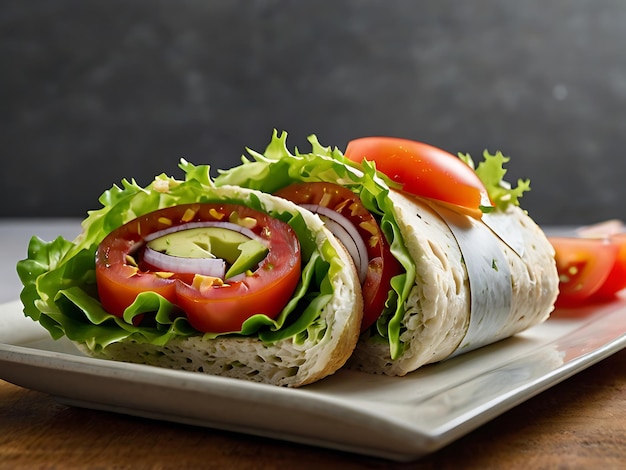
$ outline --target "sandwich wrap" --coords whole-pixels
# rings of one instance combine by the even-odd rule
[[[491,155],[486,152],[482,176],[496,206],[479,220],[455,211],[435,201],[408,194],[367,161],[357,164],[346,159],[339,149],[322,146],[314,135],[309,138],[312,148],[310,153],[290,152],[286,144],[287,133],[275,133],[264,153],[248,150],[249,156],[243,156],[241,165],[222,172],[216,179],[216,185],[238,185],[274,194],[295,183],[331,182],[349,188],[378,220],[393,255],[403,268],[391,281],[386,303],[375,323],[361,334],[357,348],[348,362],[351,367],[368,372],[402,376],[426,364],[436,362],[506,338],[546,320],[553,308],[558,292],[558,281],[553,248],[541,230],[518,204],[518,198],[527,187],[525,183],[513,189],[503,181],[505,157],[500,154]],[[464,156],[466,162],[473,167],[470,156]]]
[[[25,315],[40,323],[55,339],[66,336],[87,354],[95,357],[196,371],[278,385],[296,387],[313,382],[333,373],[343,365],[352,353],[358,338],[362,313],[362,296],[358,279],[349,255],[318,217],[290,202],[258,191],[239,187],[215,187],[210,177],[208,167],[196,167],[183,161],[184,182],[162,174],[146,187],[124,180],[121,187],[114,186],[100,197],[102,208],[90,212],[82,224],[82,233],[73,241],[58,238],[48,243],[34,236],[28,248],[28,258],[19,262],[17,268],[24,287],[21,294]],[[301,272],[297,277],[297,285],[288,300],[273,318],[263,314],[254,314],[233,331],[200,331],[192,326],[191,321],[173,302],[157,292],[142,292],[116,316],[103,308],[104,298],[98,295],[97,265],[105,255],[99,251],[108,235],[129,226],[141,229],[141,222],[162,209],[182,206],[219,208],[226,204],[250,208],[278,220],[296,234],[299,244]],[[145,244],[146,238],[132,241],[131,257]],[[178,285],[189,291],[200,290],[195,281]],[[230,285],[244,284],[257,273],[239,274],[244,280]],[[122,269],[138,271],[129,261],[123,263]],[[227,285],[215,287],[226,293]],[[206,281],[211,276],[199,276],[200,281]],[[121,291],[126,287],[121,283],[117,289]],[[167,277],[158,271],[156,277]]]

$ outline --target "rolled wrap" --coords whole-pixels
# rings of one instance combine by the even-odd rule
[[[415,283],[405,304],[401,327],[402,353],[392,360],[389,344],[378,336],[365,333],[348,363],[349,367],[367,372],[402,376],[421,367],[508,337],[546,320],[552,311],[558,292],[558,276],[554,259],[554,250],[542,231],[524,211],[516,206],[511,206],[505,211],[486,216],[482,222],[397,191],[391,189],[389,196],[393,202],[394,217],[398,223],[406,246],[416,265]],[[488,226],[493,219],[494,229]]]
[[[175,337],[162,346],[128,339],[115,342],[104,348],[94,349],[83,343],[75,342],[76,346],[86,354],[97,358],[150,365],[230,377],[281,386],[297,387],[314,382],[337,371],[347,361],[355,346],[359,335],[363,305],[361,290],[356,271],[348,253],[317,216],[286,200],[256,191],[239,187],[226,186],[219,188],[214,188],[203,196],[245,204],[251,198],[259,199],[265,212],[300,213],[323,260],[330,256],[334,258],[334,262],[343,265],[328,279],[333,292],[316,318],[317,334],[311,335],[300,341],[292,337],[273,342],[265,342],[256,336],[247,337],[235,335],[219,336],[215,338],[206,338],[201,334],[185,337]],[[324,244],[330,244],[330,248],[322,249]]]

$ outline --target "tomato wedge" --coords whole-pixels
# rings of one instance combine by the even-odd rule
[[[192,326],[199,331],[219,333],[240,331],[244,321],[254,314],[264,314],[271,318],[275,317],[290,299],[300,279],[301,273],[300,244],[295,234],[289,225],[266,214],[247,207],[233,204],[186,204],[163,209],[138,217],[110,233],[99,245],[96,255],[96,278],[99,296],[104,309],[114,315],[122,317],[126,308],[133,303],[139,294],[147,291],[156,292],[182,309]],[[194,222],[223,220],[244,225],[267,243],[268,253],[255,270],[238,280],[225,283],[220,279],[203,276],[191,276],[187,273],[157,272],[141,261],[141,252],[145,245],[145,238],[151,234],[172,227],[182,226]]]
[[[365,245],[367,252],[367,270],[362,286],[364,301],[364,312],[361,329],[364,331],[374,324],[383,311],[390,289],[390,282],[392,277],[402,272],[402,267],[390,251],[389,245],[375,218],[364,206],[358,196],[347,188],[337,184],[325,182],[312,182],[310,183],[295,183],[278,191],[276,195],[282,197],[300,205],[321,206],[328,208],[342,215],[357,230]]]
[[[561,290],[557,304],[568,306],[581,301],[589,302],[610,300],[619,292],[626,288],[626,226],[622,221],[614,219],[578,228],[574,237],[549,237],[556,251],[557,266],[561,277]],[[567,262],[572,260],[576,255],[580,259],[589,257],[589,261],[584,265],[585,273],[578,273],[580,287],[574,296],[571,291],[574,285],[563,281],[576,280],[568,277],[568,272]]]
[[[618,245],[606,239],[571,237],[548,237],[555,250],[556,263],[558,272],[560,277],[559,294],[556,305],[563,306],[575,306],[588,301],[596,294],[608,280],[612,270],[616,264]]]
[[[618,249],[615,263],[607,279],[594,295],[594,297],[600,300],[607,299],[614,297],[616,293],[626,288],[626,225],[620,220],[616,219],[612,219],[587,226],[581,227],[576,231],[578,236],[588,238],[603,238],[609,240],[610,243],[617,245]]]
[[[374,161],[377,169],[385,174],[392,180],[401,184],[404,191],[419,196],[435,200],[476,218],[481,218],[482,214],[481,206],[491,205],[487,190],[472,168],[455,156],[439,148],[423,143],[405,139],[389,137],[366,137],[353,140],[348,143],[345,153],[345,157],[360,164],[363,160]]]
[[[607,299],[612,297],[618,292],[626,288],[626,233],[614,234],[609,239],[611,243],[617,246],[617,253],[615,262],[611,270],[608,275],[606,280],[594,295],[595,298],[602,299]]]

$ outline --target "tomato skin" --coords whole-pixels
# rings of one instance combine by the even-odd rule
[[[557,305],[567,307],[579,305],[589,301],[599,290],[608,279],[615,264],[619,246],[605,239],[570,237],[548,237],[555,250],[555,256],[557,268],[560,277],[559,290]]]
[[[364,331],[374,324],[383,311],[390,289],[390,282],[392,277],[403,272],[402,266],[391,253],[388,243],[375,218],[363,205],[358,195],[347,188],[337,184],[328,182],[312,182],[310,183],[294,183],[274,193],[297,204],[319,204],[332,209],[344,216],[353,224],[365,242],[369,261],[366,276],[362,286],[364,302],[364,311],[361,330]]]
[[[300,279],[301,271],[300,245],[295,234],[289,225],[268,215],[243,206],[231,204],[186,204],[163,209],[138,217],[110,233],[99,245],[96,255],[96,278],[100,300],[105,310],[114,315],[122,317],[126,308],[133,303],[139,293],[149,291],[157,293],[182,309],[193,327],[202,332],[222,333],[241,330],[242,323],[252,315],[262,313],[273,319],[279,313],[290,298]],[[163,229],[193,221],[222,220],[217,216],[226,217],[235,212],[240,219],[253,218],[259,223],[251,230],[269,243],[269,252],[254,273],[240,281],[229,282],[221,286],[202,288],[192,285],[188,276],[174,273],[169,279],[148,269],[138,259],[135,267],[129,263],[128,255],[137,256],[145,236]]]
[[[439,148],[420,142],[405,139],[389,137],[366,137],[353,140],[348,143],[345,153],[345,157],[360,164],[364,159],[375,162],[376,168],[392,180],[401,184],[404,191],[422,197],[439,201],[473,217],[478,218],[482,216],[481,206],[490,205],[487,189],[471,167],[455,156]]]

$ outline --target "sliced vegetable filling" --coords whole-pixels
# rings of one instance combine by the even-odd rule
[[[96,255],[96,279],[99,297],[104,309],[114,315],[122,317],[127,309],[142,292],[156,292],[182,310],[193,327],[199,331],[216,333],[241,330],[242,322],[259,313],[274,319],[290,299],[300,279],[301,271],[300,244],[291,227],[286,223],[250,208],[232,204],[186,204],[158,210],[134,219],[110,233],[98,247]]]
[[[267,255],[268,249],[265,243],[250,230],[236,224],[219,222],[204,222],[177,226],[175,230],[158,231],[146,238],[146,243],[143,253],[143,260],[146,265],[155,270],[204,275],[218,277],[225,280],[255,269],[260,261]]]
[[[349,189],[334,183],[322,182],[312,182],[310,183],[294,183],[280,190],[274,194],[291,201],[319,215],[325,222],[330,231],[341,241],[353,260],[362,286],[364,301],[364,312],[362,324],[362,332],[374,324],[384,310],[391,288],[391,278],[403,271],[400,264],[393,255],[376,219],[364,206],[359,197]]]

